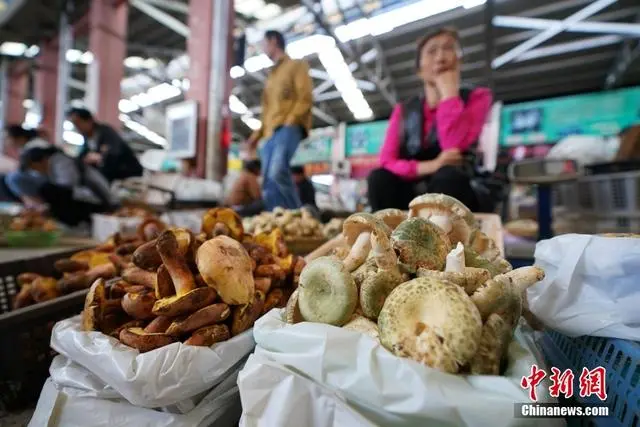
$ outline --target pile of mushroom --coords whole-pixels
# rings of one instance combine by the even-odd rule
[[[326,238],[331,239],[337,236],[341,233],[344,221],[344,219],[340,218],[333,218],[323,226],[323,233]]]
[[[249,329],[260,316],[275,307],[284,307],[296,284],[304,265],[302,258],[289,254],[280,230],[254,236],[245,234],[241,218],[229,208],[216,208],[208,211],[203,217],[201,234],[196,235],[188,230],[179,228],[165,229],[155,238],[138,247],[133,253],[131,265],[121,271],[121,278],[108,283],[101,279],[94,282],[87,296],[83,313],[83,326],[85,331],[100,331],[141,352],[147,352],[175,342],[198,346],[209,346],[224,341]]]
[[[287,323],[319,322],[362,332],[377,340],[397,356],[406,357],[449,373],[468,373],[486,375],[499,375],[517,324],[523,312],[525,289],[543,279],[544,273],[539,267],[525,267],[514,270],[502,256],[496,244],[479,229],[471,211],[455,198],[440,194],[424,194],[410,202],[408,214],[391,208],[371,214],[360,213],[350,216],[343,224],[344,246],[336,249],[332,255],[318,258],[310,262],[301,273],[299,286],[288,302],[285,312]]]
[[[58,279],[27,272],[20,274],[17,279],[20,290],[13,300],[13,308],[17,309],[37,303],[47,301],[69,293],[89,288],[98,278],[109,279],[113,278],[125,271],[130,264],[135,250],[156,237],[160,232],[166,228],[165,224],[156,219],[148,218],[139,225],[134,235],[124,235],[117,233],[109,238],[105,243],[92,249],[79,252],[66,259],[61,259],[55,262],[54,268],[62,277]]]
[[[322,225],[308,210],[304,208],[297,210],[287,210],[280,208],[276,208],[271,212],[264,212],[256,216],[244,219],[244,227],[247,232],[254,234],[269,233],[277,228],[281,229],[286,241],[295,240],[308,239],[312,240],[324,238],[323,229]]]

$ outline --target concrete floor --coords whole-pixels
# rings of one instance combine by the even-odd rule
[[[31,408],[15,413],[0,413],[0,427],[26,427],[28,424],[34,412],[35,408]]]

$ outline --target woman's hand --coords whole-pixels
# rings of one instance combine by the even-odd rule
[[[95,166],[101,164],[102,162],[102,156],[100,153],[94,152],[90,152],[85,156],[84,161],[86,164]]]
[[[440,95],[441,101],[447,99],[452,98],[458,96],[459,92],[460,84],[460,72],[456,69],[444,71],[435,76],[435,81],[436,87]]]
[[[438,171],[441,168],[445,166],[460,166],[463,162],[463,158],[459,149],[449,149],[441,152],[436,159],[432,160],[419,162],[417,172],[419,176],[426,176],[431,175]]]

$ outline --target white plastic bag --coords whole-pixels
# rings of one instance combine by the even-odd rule
[[[97,241],[102,242],[106,241],[109,237],[118,232],[127,233],[133,233],[142,222],[144,218],[136,217],[127,218],[125,217],[118,217],[110,215],[98,214],[92,214],[92,238]]]
[[[580,135],[570,135],[561,140],[551,148],[546,157],[549,159],[569,159],[574,160],[581,166],[597,163],[611,161],[616,155],[620,143],[619,138],[604,138],[596,136]]]
[[[528,289],[529,309],[549,327],[569,336],[588,335],[626,339],[640,341],[640,286],[640,239],[630,238],[617,238],[586,235],[568,234],[537,243],[535,254],[536,264],[545,269],[546,279]]]
[[[188,229],[195,233],[201,232],[202,218],[206,210],[199,209],[197,210],[171,211],[161,215],[160,219],[164,222],[173,226]]]
[[[236,425],[241,412],[237,384],[237,370],[205,396],[192,411],[185,414],[175,414],[152,409],[137,407],[120,398],[109,399],[89,396],[89,391],[83,394],[67,387],[56,384],[52,378],[47,379],[42,391],[34,414],[28,426],[33,427],[141,427],[203,427],[208,426],[231,427]]]
[[[289,326],[282,320],[282,310],[273,310],[256,322],[253,332],[257,345],[253,360],[264,366],[267,361],[302,376],[331,391],[355,412],[375,425],[394,426],[427,425],[490,426],[494,427],[524,425],[553,426],[554,422],[548,419],[514,419],[514,403],[529,403],[529,394],[520,385],[521,377],[529,375],[532,364],[543,366],[543,362],[533,355],[519,331],[509,349],[509,365],[505,376],[474,376],[450,375],[407,359],[396,357],[371,338],[363,334],[327,325],[306,322]],[[267,375],[260,375],[262,383],[250,376],[255,372],[255,364],[249,363],[239,374],[239,385],[246,425],[271,425],[266,419],[267,414],[273,413]],[[278,426],[331,426],[330,422],[310,416],[317,413],[325,404],[322,399],[314,403],[314,393],[307,391],[303,383],[287,376],[287,382],[292,389],[287,392],[292,397],[279,404],[279,411],[285,423]],[[537,389],[538,400],[542,402],[552,401],[548,394],[548,383],[543,383]],[[297,410],[313,404],[314,410]]]
[[[118,340],[98,332],[82,332],[80,315],[57,323],[52,330],[51,346],[54,350],[86,368],[133,405],[150,408],[170,406],[207,390],[219,383],[230,370],[234,368],[251,352],[255,345],[251,330],[209,348],[198,347],[175,343],[150,352],[141,354],[136,350],[122,344]]]

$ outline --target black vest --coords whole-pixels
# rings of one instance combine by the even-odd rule
[[[399,159],[409,159],[421,161],[433,160],[440,154],[441,150],[438,139],[436,123],[434,118],[429,134],[425,136],[424,125],[424,115],[425,101],[424,97],[414,97],[403,105],[403,134],[400,146],[399,155]],[[466,105],[473,88],[466,87],[460,89],[459,96]]]

